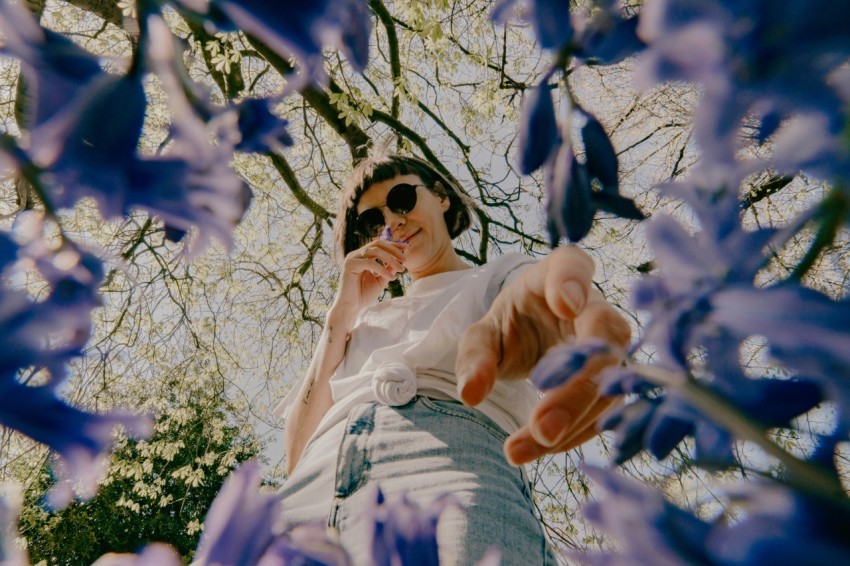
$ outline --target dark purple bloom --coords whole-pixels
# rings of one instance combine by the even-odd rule
[[[246,183],[230,167],[227,149],[207,146],[201,150],[209,155],[196,155],[194,159],[158,158],[136,160],[129,169],[129,185],[126,206],[130,208],[138,207],[146,210],[165,222],[169,234],[180,240],[191,227],[197,227],[200,233],[196,242],[191,246],[193,254],[199,253],[213,236],[229,247],[232,240],[232,231],[243,217],[251,201],[252,194]]]
[[[46,123],[32,131],[33,160],[49,171],[56,182],[51,194],[54,206],[71,207],[81,198],[91,196],[97,201],[102,214],[109,219],[125,214],[129,167],[136,161],[136,150],[145,115],[146,101],[141,77],[132,75],[124,76],[105,75],[90,83],[75,100]]]
[[[540,44],[544,49],[559,49],[568,44],[574,34],[570,18],[570,0],[530,0],[533,7],[533,21],[537,37]]]
[[[17,250],[16,256],[34,264],[51,288],[45,300],[34,302],[23,292],[0,286],[0,343],[4,344],[0,352],[0,373],[12,375],[21,368],[35,366],[48,368],[55,386],[65,377],[67,361],[80,354],[91,333],[91,311],[102,303],[96,290],[103,276],[101,264],[95,257],[68,244],[59,250],[53,251],[45,247],[39,235],[24,247]],[[33,217],[24,214],[16,220],[19,226]],[[34,229],[41,229],[38,222]]]
[[[593,340],[582,344],[565,344],[552,349],[539,361],[532,371],[529,379],[538,389],[547,390],[558,386],[564,383],[571,377],[581,370],[590,358],[595,355],[609,352],[610,348],[605,341]]]
[[[693,407],[671,387],[664,391],[641,378],[632,368],[617,368],[606,371],[600,390],[606,394],[636,394],[639,398],[634,402],[612,409],[600,423],[601,428],[615,431],[616,461],[622,463],[645,448],[657,459],[664,459],[685,437],[694,436],[696,451],[695,458],[700,465],[711,468],[722,468],[734,463],[734,438],[713,415],[703,413]],[[821,387],[812,380],[763,378],[759,379],[750,378],[743,373],[737,358],[739,342],[727,336],[704,339],[706,355],[711,373],[708,380],[699,380],[711,393],[725,398],[726,402],[765,428],[790,427],[793,419],[817,406],[824,398]]]
[[[557,146],[559,135],[550,86],[544,81],[526,92],[520,123],[518,147],[518,165],[521,173],[527,176],[544,164]]]
[[[587,467],[586,471],[596,483],[605,490],[607,497],[584,506],[584,515],[595,525],[615,537],[620,550],[615,554],[580,554],[581,563],[596,564],[654,564],[673,565],[756,566],[762,564],[842,564],[850,560],[850,547],[846,535],[846,522],[850,517],[845,502],[792,490],[782,484],[753,481],[730,489],[732,515],[723,514],[712,522],[703,521],[666,501],[659,492],[639,483],[617,475],[614,471]]]
[[[25,127],[32,128],[44,123],[76,97],[91,80],[103,74],[96,57],[84,50],[62,35],[40,27],[28,12],[20,6],[5,1],[0,4],[0,29],[4,33],[5,44],[0,52],[11,55],[21,60],[26,92]]]
[[[373,566],[394,566],[402,564],[415,564],[425,566],[431,565],[438,566],[439,562],[436,532],[438,519],[447,506],[457,505],[455,498],[450,495],[439,497],[424,508],[419,506],[404,495],[393,502],[384,502],[382,494],[378,491],[376,508],[374,512],[374,530],[372,548]]]
[[[17,256],[18,247],[9,237],[2,233],[0,233],[0,275],[6,267],[6,266],[14,262]]]
[[[204,530],[195,557],[196,563],[205,565],[224,564],[236,566],[254,566],[268,549],[275,537],[273,527],[281,512],[281,502],[279,497],[272,493],[259,493],[261,480],[259,466],[255,459],[243,463],[227,479],[212,504],[204,522]]]
[[[288,122],[271,113],[271,105],[276,99],[246,99],[238,104],[235,108],[238,118],[238,129],[241,135],[240,140],[235,146],[235,150],[246,152],[278,152],[284,146],[291,146],[294,142],[286,130]]]
[[[561,144],[555,157],[549,161],[547,168],[547,212],[550,243],[553,247],[564,237],[576,243],[589,233],[597,210],[603,210],[624,218],[639,219],[645,218],[632,200],[621,196],[618,192],[616,156],[610,141],[599,123],[592,115],[580,110],[576,113],[586,121],[582,133],[587,153],[585,163],[580,163],[575,157],[569,144],[565,142]]]
[[[637,35],[638,16],[634,16],[624,19],[618,10],[600,10],[590,22],[583,28],[574,41],[576,45],[576,54],[595,63],[608,65],[618,63],[628,57],[640,52],[646,45]]]
[[[592,114],[582,113],[587,120],[581,129],[581,135],[586,157],[585,162],[589,176],[598,180],[603,192],[617,193],[619,188],[618,177],[618,160],[613,145],[601,124]]]
[[[590,232],[595,211],[591,204],[591,186],[585,170],[577,161],[572,151],[571,145],[565,141],[560,145],[556,154],[547,167],[547,214],[550,245],[554,248],[562,238],[566,237],[573,242],[579,241]]]

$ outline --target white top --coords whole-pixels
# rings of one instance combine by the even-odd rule
[[[346,420],[351,409],[357,404],[377,401],[386,405],[404,405],[417,394],[438,399],[459,399],[454,371],[460,337],[466,328],[483,317],[501,289],[536,261],[528,256],[512,253],[500,257],[482,266],[432,275],[413,282],[404,296],[375,303],[361,312],[352,328],[346,355],[330,379],[334,403],[317,428],[313,438],[323,435],[340,422]],[[537,390],[526,380],[514,381],[498,381],[490,394],[477,408],[511,434],[527,421],[538,398]],[[294,398],[296,388],[274,410],[275,415],[285,417]]]

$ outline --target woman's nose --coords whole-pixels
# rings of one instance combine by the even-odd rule
[[[385,223],[393,229],[404,224],[406,221],[405,215],[396,213],[391,210],[386,206],[383,211],[384,215]]]

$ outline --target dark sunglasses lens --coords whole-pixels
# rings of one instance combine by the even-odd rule
[[[357,216],[356,227],[358,232],[363,236],[369,238],[374,238],[379,234],[385,223],[383,214],[379,209],[373,208],[365,211]]]
[[[399,184],[392,188],[387,195],[387,207],[394,212],[400,214],[407,214],[415,208],[417,200],[416,190],[416,186],[409,184]]]

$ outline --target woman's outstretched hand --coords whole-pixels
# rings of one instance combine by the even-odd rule
[[[556,248],[551,254],[526,271],[497,297],[487,314],[465,332],[461,339],[456,368],[460,397],[467,405],[477,405],[490,393],[497,379],[524,379],[550,347],[567,341],[600,338],[621,349],[626,349],[630,340],[630,327],[624,318],[592,286],[594,263],[588,255],[574,246]],[[509,461],[519,466],[544,454],[567,451],[597,435],[596,423],[599,417],[615,400],[598,394],[596,376],[602,369],[620,361],[612,355],[600,355],[592,358],[578,374],[563,384],[548,391],[535,409],[529,422],[506,440],[505,450]]]

